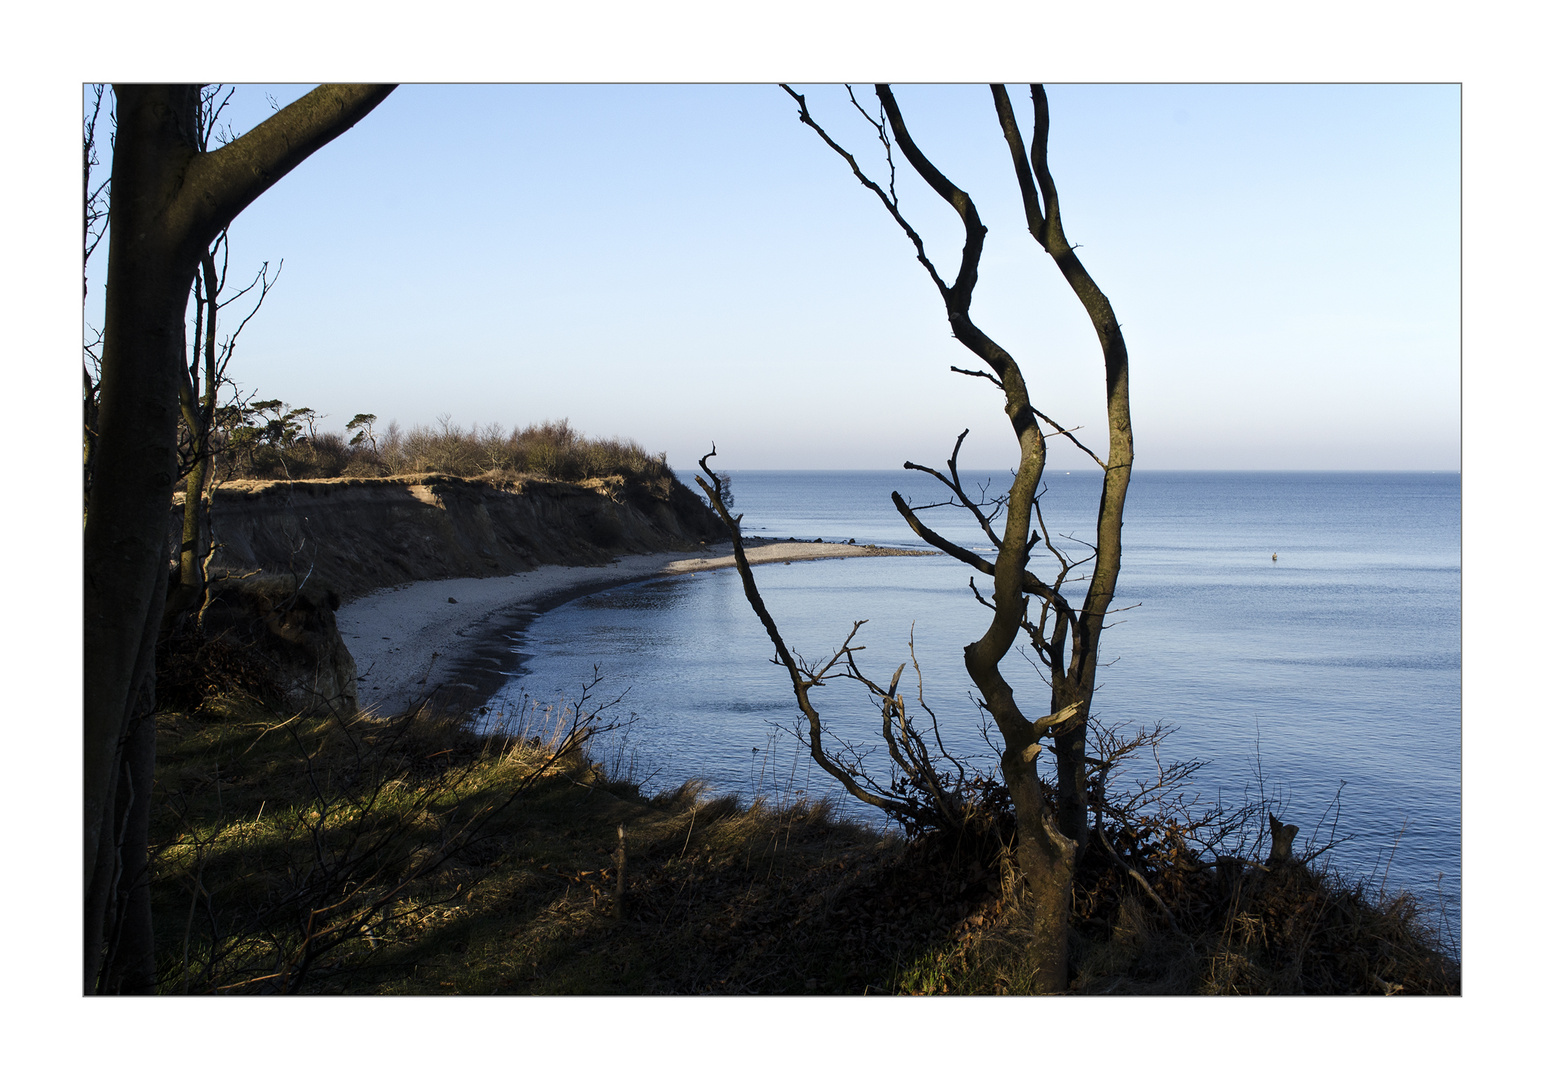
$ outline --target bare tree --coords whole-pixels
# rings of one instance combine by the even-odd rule
[[[213,151],[198,147],[200,88],[194,85],[115,85],[116,125],[111,174],[111,228],[93,473],[84,528],[84,990],[132,992],[153,986],[154,964],[146,873],[146,839],[154,761],[154,658],[167,589],[166,517],[177,472],[178,425],[185,354],[184,316],[194,274],[217,237],[240,211],[307,157],[355,124],[390,93],[391,86],[321,85],[244,135]]]
[[[966,510],[993,547],[993,560],[948,540],[925,524],[898,492],[892,502],[918,536],[992,580],[990,597],[971,587],[992,616],[984,635],[965,647],[965,666],[1002,740],[1001,773],[1013,807],[1015,865],[1029,904],[1036,987],[1054,993],[1066,987],[1070,897],[1076,862],[1089,837],[1089,765],[1085,744],[1101,634],[1112,603],[1120,566],[1122,514],[1132,460],[1126,347],[1109,303],[1089,276],[1064,234],[1055,184],[1047,162],[1049,116],[1044,88],[1031,87],[1035,127],[1027,150],[1005,87],[993,85],[992,96],[1018,181],[1030,234],[1052,258],[1083,305],[1099,340],[1105,362],[1108,450],[1105,460],[1037,408],[1014,357],[976,325],[970,311],[987,231],[969,194],[950,181],[914,143],[890,87],[877,84],[878,118],[848,97],[878,135],[890,175],[883,187],[811,116],[803,96],[783,87],[799,105],[799,118],[842,158],[905,233],[943,301],[950,329],[989,370],[951,369],[997,387],[1019,448],[1018,467],[1006,496],[992,500],[966,491],[957,466],[965,431],[957,440],[945,471],[906,462],[905,467],[931,474],[948,490],[948,503]],[[851,636],[824,669],[796,665],[755,591],[748,563],[737,558],[747,593],[789,669],[808,720],[812,754],[852,792],[896,816],[925,824],[910,805],[883,793],[847,762],[834,761],[820,751],[820,720],[808,701],[808,689],[839,672],[863,681],[883,704],[885,739],[904,782],[891,788],[921,792],[917,804],[940,819],[971,805],[972,781],[960,769],[952,782],[913,748],[898,755],[893,725],[908,733],[898,692],[900,669],[887,688],[863,679],[854,661]],[[1075,559],[1054,543],[1040,504],[1048,434],[1067,438],[1104,471],[1095,544]],[[966,238],[953,282],[946,282],[896,201],[893,144],[918,176],[960,217]],[[1023,635],[1045,671],[1052,697],[1047,712],[1033,719],[1024,713],[1000,664]],[[1038,757],[1050,738],[1057,765],[1056,798],[1047,799],[1038,772]],[[1052,555],[1057,570],[1049,580],[1029,568],[1030,554],[1038,544]],[[710,484],[704,485],[721,516],[732,521]],[[1084,579],[1088,583],[1081,601],[1069,592]]]
[[[207,566],[212,554],[212,537],[206,495],[212,495],[219,397],[224,389],[235,389],[227,373],[239,336],[263,304],[282,271],[282,263],[270,274],[269,264],[264,262],[250,283],[222,300],[229,281],[229,230],[224,230],[201,259],[193,284],[194,316],[191,345],[179,387],[181,418],[187,434],[186,444],[179,449],[186,478],[183,529],[175,580],[168,601],[169,612],[185,612],[201,604],[207,588]],[[220,312],[225,308],[251,296],[249,309],[228,335],[218,338]],[[234,402],[239,413],[242,403]]]
[[[167,602],[168,617],[202,607],[207,591],[207,567],[212,555],[211,515],[205,504],[206,492],[212,493],[214,442],[218,401],[223,390],[232,385],[227,373],[239,336],[262,306],[282,270],[282,260],[271,276],[266,261],[249,284],[229,295],[229,229],[222,229],[195,267],[191,296],[193,312],[190,341],[179,386],[179,403],[187,440],[180,454],[186,479],[183,528],[176,570]],[[219,147],[235,137],[228,127],[221,133],[218,122],[235,89],[214,84],[201,88],[198,106],[196,140],[199,152],[208,152],[212,141]],[[250,297],[246,314],[222,340],[219,336],[221,311]]]
[[[104,84],[93,84],[87,90],[89,105],[83,124],[83,300],[89,292],[89,264],[107,231],[110,213],[110,177],[98,177],[95,171],[100,162],[98,151],[98,132],[104,103],[109,104],[108,130],[112,131],[112,107]],[[102,335],[100,329],[84,326],[83,359],[83,498],[89,498],[96,452]]]

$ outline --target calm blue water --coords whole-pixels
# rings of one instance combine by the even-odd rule
[[[1343,870],[1380,879],[1434,897],[1440,884],[1456,933],[1460,872],[1460,482],[1457,474],[1136,472],[1129,492],[1118,608],[1101,646],[1106,671],[1093,705],[1104,725],[1172,725],[1164,757],[1209,759],[1196,789],[1235,804],[1266,784],[1307,838],[1340,793],[1338,834],[1356,834],[1335,856]],[[534,621],[517,647],[530,657],[521,675],[492,702],[496,709],[523,693],[544,701],[570,698],[598,662],[605,680],[596,692],[627,693],[620,712],[637,714],[627,740],[637,773],[656,790],[695,776],[744,794],[831,790],[785,730],[802,725],[788,682],[732,570],[632,585],[572,602]],[[988,614],[969,594],[970,569],[944,556],[847,560],[758,567],[758,583],[788,643],[812,661],[830,654],[859,618],[866,675],[883,682],[904,659],[913,626],[926,699],[938,714],[951,750],[992,762],[959,653],[985,627]],[[903,472],[740,472],[732,485],[747,534],[922,547],[889,503],[893,488],[920,504],[937,499],[935,480]],[[1060,536],[1091,538],[1101,476],[1090,472],[1049,476],[1043,504],[1051,531]],[[877,742],[877,713],[856,686],[840,681],[816,692],[816,704],[836,735],[856,744]],[[985,539],[961,512],[941,508],[924,516],[953,539],[985,548]],[[1031,663],[1022,662],[1015,682],[1028,711],[1046,694]]]

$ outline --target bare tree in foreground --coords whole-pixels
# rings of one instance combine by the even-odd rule
[[[390,93],[391,86],[320,86],[219,150],[202,150],[197,143],[199,86],[125,85],[114,87],[117,125],[111,169],[111,213],[101,366],[83,544],[84,700],[84,992],[147,990],[155,980],[148,893],[145,883],[149,799],[154,767],[154,660],[168,582],[166,519],[177,468],[178,423],[185,353],[184,316],[194,274],[209,247],[239,212],[306,158],[355,124]]]
[[[892,500],[917,536],[993,580],[990,598],[972,590],[993,615],[984,635],[964,647],[965,665],[1003,741],[1001,772],[1012,804],[1014,861],[1031,914],[1032,949],[1038,991],[1058,992],[1066,988],[1071,889],[1076,862],[1089,837],[1089,774],[1085,743],[1101,633],[1112,602],[1120,566],[1122,513],[1132,462],[1126,347],[1110,305],[1078,259],[1063,231],[1056,189],[1047,162],[1049,116],[1044,88],[1031,87],[1035,127],[1027,149],[1005,87],[993,85],[992,95],[1016,175],[1031,236],[1052,258],[1083,305],[1099,340],[1105,364],[1109,449],[1104,460],[1035,406],[1015,358],[975,324],[969,313],[987,231],[970,196],[947,178],[913,142],[890,87],[877,84],[878,120],[848,95],[880,138],[891,175],[883,188],[810,115],[804,97],[783,86],[799,105],[801,121],[815,131],[878,199],[914,245],[920,262],[939,291],[952,332],[989,370],[956,370],[997,386],[1019,447],[1018,469],[1006,497],[991,500],[967,494],[957,466],[963,431],[943,471],[907,462],[904,467],[932,474],[949,491],[949,503],[968,510],[996,553],[993,560],[953,543],[925,525],[898,492]],[[699,463],[712,482],[699,481],[735,535],[737,564],[747,593],[792,678],[815,760],[856,796],[916,828],[946,824],[992,809],[978,803],[992,782],[969,777],[935,737],[936,753],[957,767],[953,778],[934,767],[898,692],[902,669],[884,687],[861,676],[850,636],[829,663],[814,668],[795,661],[759,595],[732,520],[705,458]],[[1053,544],[1039,501],[1048,438],[1042,421],[1052,436],[1066,436],[1104,472],[1095,543],[1089,553],[1074,559]],[[868,778],[853,757],[835,761],[823,751],[820,719],[808,691],[835,675],[858,679],[881,701],[884,737],[897,777],[888,790]],[[960,264],[952,284],[941,276],[918,233],[899,210],[895,194],[892,139],[916,174],[957,212],[966,233]],[[1000,664],[1024,634],[1052,689],[1048,711],[1033,719],[1022,710]],[[1045,797],[1036,761],[1049,737],[1058,767],[1055,800]],[[1029,556],[1038,543],[1055,558],[1055,576],[1046,579],[1029,569]],[[1068,591],[1088,574],[1081,603]]]

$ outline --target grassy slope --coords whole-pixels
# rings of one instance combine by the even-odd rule
[[[873,834],[816,805],[736,807],[732,799],[707,800],[691,789],[648,800],[574,751],[551,761],[551,745],[476,738],[448,719],[286,718],[230,693],[161,717],[152,886],[165,990],[382,994],[513,993],[1013,993],[1023,984],[1016,914],[992,868]],[[1425,946],[1419,919],[1405,900],[1377,905],[1325,875],[1299,868],[1266,881],[1237,880],[1217,897],[1169,895],[1172,908],[1192,907],[1184,938],[1163,931],[1158,917],[1117,885],[1092,877],[1078,896],[1075,993],[1432,992],[1457,989],[1457,980]],[[626,828],[626,892],[619,917],[615,894],[619,824]]]
[[[567,754],[502,812],[488,812],[548,758],[533,744],[482,743],[447,721],[279,720],[260,708],[228,697],[193,713],[162,716],[154,892],[167,990],[219,990],[280,989],[298,971],[307,931],[325,943],[329,927],[397,892],[358,933],[311,963],[300,985],[307,991],[367,993],[486,993],[851,992],[887,988],[925,945],[971,915],[970,899],[986,892],[987,876],[944,884],[905,862],[899,845],[837,819],[821,805],[738,809],[732,800],[707,801],[689,790],[646,801],[629,784],[610,782],[580,754]],[[617,825],[627,827],[627,891],[622,919],[615,918]],[[381,849],[329,883],[325,867],[377,845]],[[456,834],[482,811],[489,820],[475,837]],[[430,868],[402,886],[418,865]]]

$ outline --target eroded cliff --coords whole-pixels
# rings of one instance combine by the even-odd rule
[[[222,484],[208,505],[215,544],[210,603],[203,616],[204,633],[246,650],[249,670],[260,673],[269,690],[294,711],[352,711],[358,703],[355,665],[338,632],[334,613],[341,603],[383,587],[418,581],[517,574],[543,564],[604,565],[621,555],[658,551],[693,551],[728,534],[704,503],[678,482],[642,484],[611,478],[575,484],[536,480],[499,484],[429,474],[381,479],[346,478],[292,482],[247,481]],[[180,498],[171,517],[171,553],[181,536],[182,507]]]
[[[619,555],[664,550],[690,550],[728,535],[703,501],[679,483],[643,485],[612,477],[575,484],[536,480],[497,484],[431,474],[382,479],[347,478],[297,482],[247,481],[222,484],[210,503],[217,569],[254,568],[326,584],[346,600],[392,584],[455,577],[488,577],[522,572],[543,564],[599,565]],[[174,515],[180,528],[180,504]]]

